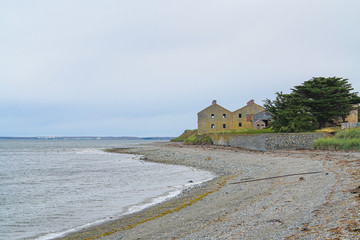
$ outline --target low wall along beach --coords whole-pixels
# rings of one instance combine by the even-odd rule
[[[265,134],[243,135],[215,134],[211,134],[210,136],[212,139],[214,145],[224,145],[234,147],[239,147],[248,149],[264,151],[268,150],[291,149],[311,149],[312,143],[315,140],[327,136],[323,133],[267,133]]]

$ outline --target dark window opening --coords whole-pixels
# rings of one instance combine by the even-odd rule
[[[242,127],[242,122],[239,122],[239,127]]]
[[[226,124],[223,124],[223,128],[226,128]]]
[[[242,114],[240,112],[239,114],[239,118],[242,118]]]
[[[211,114],[211,118],[214,119],[214,114]]]
[[[226,114],[223,114],[223,118],[226,118]]]
[[[214,129],[215,128],[214,124],[211,124],[211,128]]]

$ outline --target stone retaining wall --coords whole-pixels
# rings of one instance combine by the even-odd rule
[[[224,145],[228,146],[246,148],[248,149],[265,151],[267,150],[290,149],[311,149],[312,142],[316,139],[327,136],[323,133],[267,133],[265,134],[243,135],[215,134],[211,134],[210,136],[212,139],[214,145]]]

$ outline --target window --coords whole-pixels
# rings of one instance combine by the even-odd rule
[[[242,122],[239,122],[238,126],[239,124],[239,127],[242,127]]]
[[[226,128],[226,124],[223,124],[223,128]]]
[[[214,114],[211,114],[211,118],[214,119]]]
[[[215,128],[214,124],[211,124],[211,128],[214,129]]]
[[[240,112],[239,114],[239,118],[242,118],[242,114]]]
[[[223,118],[226,118],[226,114],[223,114]]]

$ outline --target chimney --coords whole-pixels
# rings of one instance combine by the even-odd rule
[[[254,103],[254,100],[252,99],[246,104],[249,105]]]
[[[218,101],[214,100],[212,101],[212,105],[216,104],[217,102]]]

